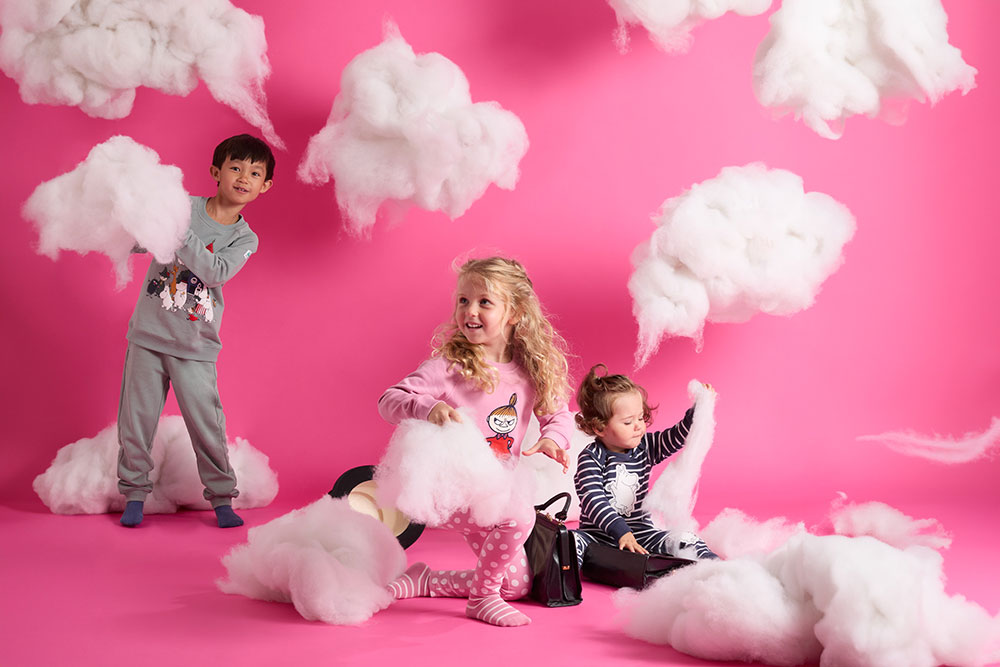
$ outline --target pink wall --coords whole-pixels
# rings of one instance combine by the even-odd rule
[[[904,126],[852,118],[841,141],[824,140],[790,118],[775,121],[753,98],[749,72],[755,49],[767,30],[767,19],[728,17],[699,28],[690,54],[666,56],[637,31],[624,57],[613,46],[614,13],[603,0],[378,0],[300,0],[290,3],[238,0],[240,7],[264,17],[274,72],[267,87],[271,117],[290,149],[279,154],[275,187],[245,211],[261,240],[260,252],[228,288],[220,376],[230,430],[269,454],[283,486],[278,500],[295,507],[324,493],[344,468],[376,461],[391,431],[374,409],[379,393],[425,358],[432,329],[450,315],[451,259],[469,251],[515,255],[528,266],[545,305],[572,346],[575,378],[598,361],[628,373],[637,336],[628,291],[629,253],[653,229],[648,217],[665,200],[726,167],[758,160],[802,175],[807,189],[825,192],[849,206],[859,224],[842,268],[825,285],[814,308],[789,318],[758,317],[742,325],[709,325],[701,354],[688,339],[670,340],[636,377],[661,406],[659,425],[667,425],[686,408],[684,388],[692,376],[714,383],[720,394],[717,441],[704,469],[699,513],[708,516],[725,505],[751,509],[764,496],[789,504],[784,513],[794,517],[796,502],[831,498],[836,491],[906,505],[926,496],[997,502],[996,462],[947,467],[901,457],[856,436],[900,429],[955,434],[983,430],[1000,410],[1000,316],[997,305],[999,231],[989,192],[995,191],[1000,47],[988,27],[1000,22],[1000,3],[946,0],[951,40],[979,72],[977,90],[945,98],[935,107],[914,105]],[[188,191],[210,194],[209,161],[217,140],[250,129],[232,110],[213,101],[203,85],[185,99],[140,88],[132,116],[116,122],[89,118],[77,109],[24,105],[12,79],[0,78],[4,179],[0,197],[3,336],[0,498],[41,508],[29,485],[65,443],[94,434],[115,419],[126,325],[139,288],[138,279],[116,293],[108,259],[64,254],[56,263],[33,252],[36,235],[18,210],[37,184],[73,168],[94,145],[118,133],[130,135],[185,171]],[[392,16],[416,52],[440,51],[466,72],[475,101],[495,99],[522,118],[532,142],[513,193],[492,188],[458,221],[413,209],[397,226],[378,225],[370,241],[345,236],[330,189],[304,186],[293,175],[309,137],[323,126],[347,61],[380,41],[383,16]]]

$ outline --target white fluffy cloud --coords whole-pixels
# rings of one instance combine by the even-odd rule
[[[982,433],[972,433],[960,438],[943,437],[939,436],[931,437],[905,432],[892,432],[875,435],[861,436],[857,439],[881,442],[894,451],[907,455],[944,463],[964,463],[980,459],[996,450],[1000,442],[1000,418],[993,417],[988,429]]]
[[[39,252],[56,260],[60,250],[71,250],[83,254],[94,251],[107,255],[113,261],[119,288],[130,279],[129,257],[135,244],[144,247],[162,263],[171,262],[175,252],[182,244],[190,222],[191,202],[183,186],[183,175],[178,167],[160,164],[158,153],[126,136],[116,136],[92,148],[86,159],[73,170],[43,183],[36,188],[21,210],[25,218],[34,222],[39,234]]]
[[[687,192],[666,201],[658,214],[657,227],[650,239],[639,245],[631,258],[635,268],[628,284],[639,329],[639,344],[636,356],[637,365],[644,366],[665,335],[693,337],[700,348],[704,322],[743,322],[759,312],[780,315],[792,314],[812,305],[823,281],[840,267],[843,247],[853,235],[856,223],[847,208],[824,193],[804,191],[802,178],[790,172],[755,163],[740,167],[725,167],[717,177],[692,186]]]
[[[123,118],[131,112],[137,87],[144,86],[175,95],[188,95],[202,79],[215,99],[235,109],[247,121],[260,129],[272,144],[284,148],[267,115],[263,84],[270,72],[263,20],[234,6],[226,0],[50,0],[6,0],[0,7],[0,70],[17,81],[24,102],[76,106],[89,115],[104,118]]]
[[[625,51],[628,46],[628,25],[640,25],[648,31],[651,39],[661,48],[668,52],[685,51],[692,41],[691,31],[704,21],[718,18],[730,11],[745,16],[757,15],[766,11],[771,5],[771,0],[607,0],[616,13],[618,28],[615,38],[620,51]]]
[[[431,211],[441,210],[453,219],[462,215],[492,184],[512,190],[518,178],[518,164],[529,146],[526,132],[518,117],[495,102],[472,103],[467,79],[457,65],[438,53],[416,55],[392,24],[387,26],[383,43],[356,56],[342,72],[341,85],[325,127],[312,137],[297,174],[305,183],[322,184],[333,178],[337,201],[349,231],[360,235],[371,229],[380,206],[389,202],[401,207],[416,206]]]
[[[118,455],[117,426],[112,424],[92,438],[84,438],[61,448],[47,470],[35,478],[33,488],[47,507],[56,514],[97,514],[123,511],[126,501],[117,488],[117,463]],[[197,509],[212,509],[204,497],[191,442],[181,416],[161,416],[152,447],[153,469],[150,475],[154,490],[146,497],[144,509],[145,514],[172,513],[180,508]],[[232,502],[235,509],[267,506],[278,492],[277,474],[269,467],[268,457],[240,437],[234,442],[227,443],[230,462],[237,476],[240,495]]]
[[[932,518],[916,519],[884,503],[875,501],[863,503],[848,503],[841,499],[834,503],[829,517],[834,534],[850,536],[869,536],[874,537],[892,546],[903,549],[913,546],[923,546],[938,550],[948,548],[951,543],[951,537],[937,519]]]
[[[665,468],[652,486],[645,500],[643,509],[650,512],[657,525],[669,530],[698,531],[698,523],[693,517],[702,465],[713,441],[715,428],[714,412],[717,394],[698,380],[691,380],[688,386],[688,395],[696,406],[692,424],[682,450],[669,458]]]
[[[529,521],[532,515],[532,472],[526,468],[512,467],[498,459],[486,443],[472,415],[459,409],[464,416],[464,422],[450,422],[441,427],[424,420],[408,419],[401,422],[389,442],[386,453],[376,468],[377,498],[380,505],[395,507],[416,521],[431,526],[442,526],[456,513],[468,511],[472,520],[478,525],[489,527],[508,517]]]
[[[781,8],[770,16],[771,30],[758,49],[753,70],[754,89],[761,104],[783,112],[791,111],[822,137],[834,139],[841,135],[845,119],[856,114],[901,118],[902,107],[910,100],[935,102],[956,88],[965,93],[974,87],[976,70],[963,61],[960,50],[948,43],[947,16],[939,0],[858,0],[850,3],[839,0],[783,0]]]
[[[821,536],[795,534],[768,556],[717,561],[701,561],[671,574],[639,593],[625,589],[615,597],[627,635],[655,643],[668,644],[677,650],[703,659],[754,661],[775,665],[821,664],[854,667],[933,667],[939,665],[983,665],[999,658],[1000,623],[978,605],[945,592],[941,555],[923,546],[901,550],[870,537]]]
[[[222,560],[229,576],[216,582],[223,592],[242,595],[257,599],[292,603],[303,618],[339,625],[358,625],[391,603],[393,598],[386,587],[403,572],[407,562],[404,551],[387,527],[376,519],[352,509],[347,499],[335,499],[325,496],[316,502],[249,530],[247,542],[233,548]]]

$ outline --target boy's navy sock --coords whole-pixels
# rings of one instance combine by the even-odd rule
[[[245,521],[235,513],[230,505],[221,505],[214,508],[217,518],[219,528],[228,528],[241,526]]]
[[[139,525],[143,519],[143,501],[128,501],[120,520],[121,525],[128,527],[134,527]]]

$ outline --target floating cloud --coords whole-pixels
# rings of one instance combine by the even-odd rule
[[[671,574],[639,593],[624,588],[615,598],[627,635],[655,643],[668,644],[683,653],[710,660],[756,661],[776,665],[822,664],[855,667],[930,667],[938,665],[983,665],[999,659],[1000,623],[979,606],[962,598],[945,594],[941,556],[935,551],[920,546],[901,550],[870,537],[820,536],[795,534],[769,556],[718,561],[701,561]]]
[[[148,250],[161,263],[171,262],[175,252],[182,244],[190,222],[191,202],[183,186],[183,175],[178,167],[160,164],[158,153],[126,136],[116,136],[92,148],[85,160],[74,169],[38,186],[24,205],[22,212],[25,218],[33,221],[39,232],[39,252],[55,260],[61,250],[71,250],[83,254],[94,251],[107,255],[114,264],[119,289],[130,279],[129,257],[136,244]]]
[[[656,524],[668,530],[698,531],[698,523],[693,517],[693,511],[697,498],[697,490],[703,462],[713,442],[715,426],[714,412],[716,399],[716,393],[697,380],[691,380],[688,386],[688,395],[696,405],[692,425],[682,450],[669,458],[665,468],[651,488],[644,502],[644,509],[650,512]]]
[[[273,145],[284,148],[267,115],[263,84],[270,72],[263,20],[234,6],[226,0],[76,0],[6,0],[0,8],[0,70],[18,82],[22,100],[29,103],[77,106],[90,116],[113,119],[125,117],[131,112],[137,87],[146,86],[170,94],[187,96],[202,78],[215,99],[235,109],[246,121],[259,128]]]
[[[492,526],[504,519],[512,518],[529,520],[532,515],[532,473],[525,468],[519,473],[496,457],[488,446],[472,415],[460,409],[464,420],[439,426],[424,420],[408,419],[401,422],[389,442],[386,453],[376,469],[377,499],[380,505],[395,507],[416,521],[431,526],[443,525],[455,514],[468,511],[473,521],[479,526]]]
[[[310,139],[305,155],[298,169],[298,177],[306,183],[321,184],[333,179],[337,201],[350,232],[360,235],[371,229],[381,204],[391,201],[402,207],[414,205],[429,211],[441,210],[453,219],[462,215],[493,183],[504,189],[513,189],[519,175],[518,164],[528,148],[527,134],[519,118],[495,102],[472,103],[467,79],[457,65],[438,53],[416,55],[392,24],[388,25],[383,43],[356,56],[342,72],[341,87],[325,127]]]
[[[972,433],[960,439],[936,436],[930,437],[904,432],[891,432],[878,435],[859,436],[858,440],[867,440],[881,442],[894,451],[907,455],[944,463],[967,463],[984,457],[995,451],[1000,441],[1000,418],[993,417],[989,429],[980,434]]]
[[[35,478],[33,488],[46,506],[55,514],[97,514],[122,511],[126,501],[117,488],[117,463],[118,455],[117,426],[112,424],[92,438],[85,438],[62,447],[47,470]],[[144,512],[148,514],[176,512],[179,508],[212,509],[203,496],[203,487],[198,476],[194,452],[182,416],[161,416],[151,450],[154,466],[150,476],[154,489],[145,499]],[[230,462],[237,476],[240,494],[233,502],[234,508],[249,508],[267,506],[278,492],[277,474],[269,467],[268,457],[240,437],[234,443],[227,443]]]
[[[757,15],[766,11],[771,6],[771,0],[607,0],[616,13],[618,24],[615,40],[621,52],[627,51],[629,39],[629,25],[639,24],[648,31],[651,39],[662,49],[668,52],[686,51],[692,42],[691,31],[702,22],[720,17],[730,11],[746,16]]]
[[[856,114],[887,117],[899,115],[908,100],[936,102],[952,90],[961,89],[964,94],[975,86],[976,69],[963,62],[960,50],[948,43],[947,16],[939,0],[859,0],[851,3],[838,0],[784,0],[779,10],[770,15],[771,30],[758,49],[753,70],[754,89],[761,104],[802,118],[808,127],[827,139],[840,138],[846,118]]]
[[[650,239],[638,246],[632,258],[635,269],[628,284],[639,329],[638,366],[644,365],[666,335],[693,337],[701,347],[704,322],[743,322],[759,312],[788,316],[812,305],[823,281],[840,267],[842,247],[854,234],[855,222],[847,208],[824,193],[805,192],[800,176],[756,163],[740,167],[725,167],[716,178],[694,185],[686,193],[665,201],[658,215],[657,226]]]
[[[404,551],[388,528],[378,520],[352,509],[347,499],[325,496],[307,507],[293,511],[268,523],[249,530],[247,543],[236,546],[222,560],[229,577],[216,582],[223,592],[264,600],[290,602],[304,618],[339,625],[358,625],[391,603],[392,596],[385,587],[403,572],[407,562]]]

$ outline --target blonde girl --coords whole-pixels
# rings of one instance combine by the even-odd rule
[[[392,424],[408,418],[425,419],[436,424],[464,420],[457,410],[460,406],[475,417],[487,448],[502,438],[504,451],[493,450],[513,467],[521,455],[543,453],[567,469],[569,439],[574,420],[566,405],[569,389],[565,344],[546,317],[524,267],[515,260],[494,257],[467,261],[458,270],[452,318],[435,333],[431,358],[383,394],[379,401],[379,413]],[[473,571],[431,571],[426,564],[416,563],[389,587],[397,599],[420,596],[443,597],[468,597],[467,616],[499,626],[517,626],[529,623],[531,619],[505,602],[525,596],[530,591],[530,574],[523,548],[535,515],[527,503],[519,517],[491,527],[476,526],[465,513],[453,518],[449,526],[462,532],[478,559]],[[540,439],[522,452],[521,445],[529,421],[523,413],[529,409],[537,416],[541,428]]]

